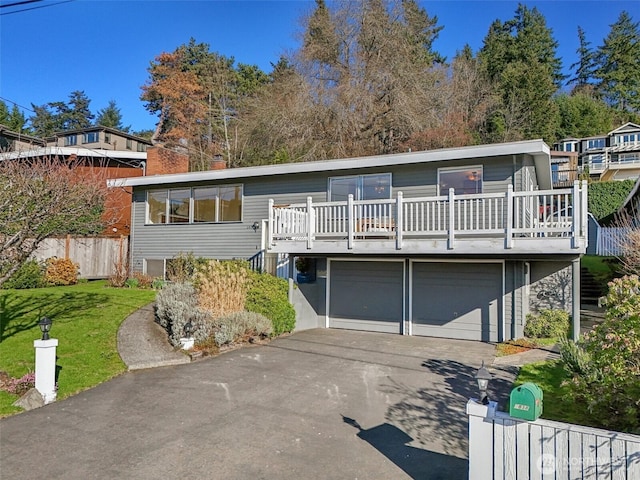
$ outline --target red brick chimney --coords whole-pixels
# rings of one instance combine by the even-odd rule
[[[180,153],[157,146],[147,148],[146,173],[147,176],[151,175],[181,173],[187,173],[189,170],[189,162],[188,155]]]

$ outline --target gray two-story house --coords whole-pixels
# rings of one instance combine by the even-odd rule
[[[573,313],[575,335],[579,330],[579,259],[586,249],[587,202],[586,184],[576,183],[566,189],[553,189],[549,147],[541,140],[347,159],[275,165],[113,180],[111,186],[133,187],[131,243],[131,267],[157,277],[164,274],[167,261],[181,252],[221,259],[254,257],[268,264],[270,259],[305,257],[311,268],[306,283],[296,283],[294,262],[289,262],[290,295],[298,313],[298,328],[341,328],[488,341],[497,341],[520,337],[528,313],[545,308],[563,308]]]

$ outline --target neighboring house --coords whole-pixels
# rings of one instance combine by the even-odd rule
[[[554,188],[565,188],[571,186],[578,178],[578,148],[579,140],[574,138],[568,138],[562,140],[554,145],[551,154],[552,182]]]
[[[101,126],[95,126],[84,129],[58,132],[51,136],[46,138],[47,145],[61,147],[80,147],[89,149],[112,150],[135,152],[144,152],[153,145],[150,140],[127,133],[113,128]]]
[[[527,313],[545,308],[563,308],[571,311],[579,329],[579,257],[586,251],[586,183],[552,191],[550,150],[542,140],[529,141],[368,157],[112,180],[109,186],[133,188],[133,210],[130,253],[132,269],[163,277],[168,262],[181,252],[221,259],[285,256],[307,257],[312,281],[293,288],[294,264],[289,261],[290,295],[298,313],[298,328],[342,328],[488,341],[521,337]]]
[[[86,170],[99,168],[105,178],[123,178],[166,173],[188,172],[188,156],[152,145],[150,141],[115,129],[99,126],[81,130],[62,132],[43,140],[18,134],[4,129],[0,129],[0,139],[14,139],[7,149],[0,153],[0,161],[27,158],[55,157],[60,158],[81,158],[87,160]],[[129,236],[131,213],[131,192],[121,189],[111,191],[107,199],[106,209],[110,224],[103,236]]]
[[[28,135],[12,131],[5,126],[0,124],[0,153],[5,152],[14,152],[27,150],[46,146],[46,142],[42,139]]]
[[[584,138],[579,140],[579,164],[581,172],[587,174],[592,178],[604,181],[634,179],[640,177],[640,125],[629,122],[605,135]]]

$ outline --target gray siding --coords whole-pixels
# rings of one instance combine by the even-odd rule
[[[211,224],[189,224],[145,225],[145,210],[146,190],[158,189],[160,187],[138,187],[134,189],[132,214],[131,259],[134,270],[143,270],[143,259],[161,259],[170,258],[181,252],[192,252],[197,256],[225,259],[236,258],[249,258],[261,249],[263,230],[255,232],[251,227],[253,223],[268,218],[268,203],[271,198],[277,204],[303,203],[309,195],[316,202],[327,201],[328,180],[331,176],[392,172],[392,196],[402,191],[406,198],[437,195],[437,168],[483,165],[483,186],[485,193],[504,192],[513,181],[514,175],[522,175],[519,171],[532,161],[524,156],[508,157],[487,158],[386,167],[364,168],[334,172],[291,174],[257,178],[238,179],[216,182],[166,185],[165,188],[192,187],[206,185],[243,184],[242,222]]]

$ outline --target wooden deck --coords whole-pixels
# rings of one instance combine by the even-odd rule
[[[323,253],[410,254],[435,253],[486,254],[502,250],[506,253],[552,253],[577,254],[585,252],[587,233],[587,183],[575,182],[572,188],[541,191],[514,192],[511,187],[504,193],[457,195],[451,189],[446,196],[411,198],[405,198],[400,191],[394,199],[357,201],[352,198],[342,202],[315,202],[309,197],[306,203],[276,206],[271,200],[269,211],[268,251],[275,253]]]

